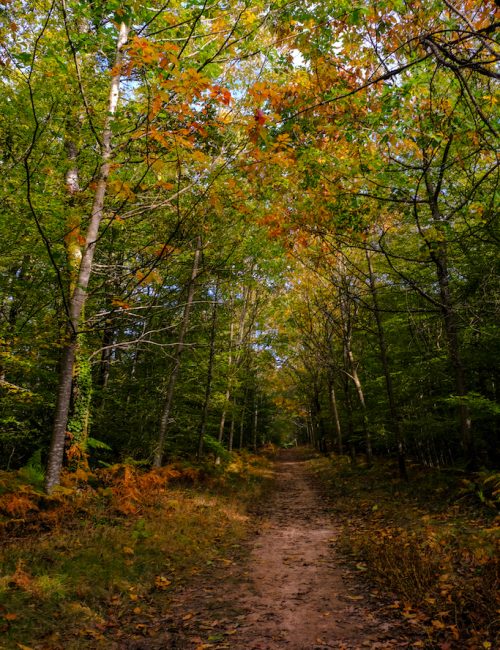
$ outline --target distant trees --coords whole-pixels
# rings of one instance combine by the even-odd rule
[[[400,472],[404,477],[406,451],[429,464],[444,464],[460,458],[472,469],[488,458],[495,463],[498,429],[497,374],[484,381],[492,367],[479,369],[480,350],[497,343],[498,264],[498,194],[499,168],[496,120],[498,113],[492,89],[499,53],[494,37],[498,31],[493,4],[430,2],[411,7],[367,2],[353,11],[342,4],[297,9],[297,21],[320,14],[326,20],[297,42],[314,81],[303,92],[303,107],[291,111],[289,130],[299,143],[295,150],[299,170],[286,196],[289,206],[282,234],[302,268],[294,285],[298,300],[292,325],[302,332],[289,362],[301,385],[297,387],[310,421],[309,436],[322,449],[325,440],[339,441],[365,451],[370,461],[372,443],[376,452],[398,455]],[[322,416],[329,408],[331,414],[326,433]]]

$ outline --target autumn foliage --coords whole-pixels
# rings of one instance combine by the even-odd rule
[[[413,478],[414,486],[408,490],[404,485],[390,477],[385,467],[375,470],[367,477],[362,469],[353,468],[341,460],[316,463],[315,471],[329,485],[332,508],[341,516],[345,526],[339,541],[340,548],[354,563],[355,570],[370,580],[386,603],[387,612],[401,617],[428,639],[429,646],[446,650],[457,647],[470,648],[493,648],[498,632],[497,610],[500,604],[497,586],[500,578],[500,529],[496,508],[480,508],[471,500],[464,499],[464,493],[435,473],[419,470]],[[416,642],[415,647],[429,647],[422,642]],[[415,485],[422,491],[420,497]]]

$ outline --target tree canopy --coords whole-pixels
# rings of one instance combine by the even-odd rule
[[[323,451],[398,458],[400,475],[406,476],[406,457],[431,466],[461,464],[473,469],[498,464],[500,397],[498,154],[499,14],[493,0],[450,0],[328,2],[191,0],[170,2],[34,0],[4,3],[0,11],[1,80],[0,239],[0,457],[3,468],[19,468],[38,456],[46,468],[46,491],[54,491],[62,471],[83,471],[129,458],[160,466],[167,457],[210,455],[219,460],[232,449],[307,440]]]

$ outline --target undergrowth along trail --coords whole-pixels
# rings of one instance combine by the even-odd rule
[[[446,473],[414,466],[409,484],[394,478],[395,468],[388,463],[379,462],[372,467],[353,466],[347,458],[335,457],[331,459],[319,458],[311,461],[311,470],[320,481],[331,512],[343,527],[337,546],[368,584],[376,587],[376,593],[387,600],[387,608],[424,635],[424,640],[414,646],[441,650],[482,649],[488,650],[500,646],[500,601],[498,587],[500,583],[500,520],[493,500],[480,499],[470,488],[473,483],[469,477],[460,482]]]
[[[2,543],[0,550],[0,649],[7,650],[24,646],[39,650],[94,648],[119,648],[135,637],[146,638],[160,633],[163,620],[177,591],[186,581],[224,562],[228,555],[237,552],[249,526],[247,507],[261,497],[272,477],[266,458],[245,454],[238,456],[223,470],[176,465],[147,473],[123,464],[85,478],[51,497],[44,496],[38,488],[9,473],[1,476],[0,504]]]

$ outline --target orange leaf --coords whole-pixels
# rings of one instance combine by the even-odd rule
[[[267,119],[267,118],[261,109],[257,109],[254,114],[254,118],[256,122],[260,125],[264,125]]]

